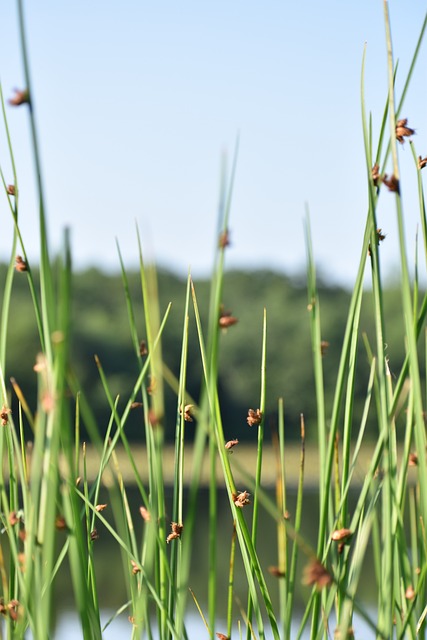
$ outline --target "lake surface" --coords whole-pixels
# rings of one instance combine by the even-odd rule
[[[60,619],[56,629],[54,638],[60,640],[77,640],[80,636],[80,626],[78,618],[72,612],[64,613]],[[125,619],[117,619],[103,632],[103,640],[123,640],[131,637],[130,623]],[[187,629],[190,640],[208,640],[208,635],[204,626],[199,617],[192,615],[186,619]],[[358,619],[356,615],[354,622],[355,637],[364,640],[375,640],[376,636],[363,620]],[[292,637],[296,637],[299,626],[299,620],[296,620],[292,627]],[[232,638],[240,638],[237,626],[233,631]],[[309,640],[309,630],[302,636],[302,640]],[[112,612],[105,612],[104,620],[108,620]],[[223,625],[219,624],[218,629],[226,629],[225,621]]]

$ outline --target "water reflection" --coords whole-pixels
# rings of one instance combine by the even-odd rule
[[[70,612],[64,612],[60,619],[56,629],[55,636],[59,640],[75,640],[79,637],[80,629],[79,621],[76,615]],[[131,633],[129,622],[122,618],[114,621],[103,633],[103,640],[122,640],[126,638],[130,638]],[[186,624],[189,640],[199,640],[209,637],[199,617],[195,615],[187,616]],[[354,625],[355,637],[367,640],[375,640],[376,636],[367,625],[355,615]],[[293,639],[297,636],[300,620],[296,619],[292,625],[291,636]],[[237,626],[232,631],[232,638],[240,638],[240,632]],[[111,612],[104,612],[102,617],[103,621],[107,620],[111,617]],[[302,636],[302,640],[308,640],[311,633],[307,630]],[[226,623],[220,621],[218,628],[226,629]],[[155,638],[157,637],[155,627],[153,633]],[[331,628],[335,627],[331,622]]]

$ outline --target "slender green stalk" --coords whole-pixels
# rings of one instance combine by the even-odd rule
[[[303,416],[301,416],[301,449],[297,497],[294,528],[295,537],[292,548],[292,553],[289,574],[287,579],[288,585],[288,590],[286,606],[286,611],[284,637],[285,640],[291,640],[291,630],[296,579],[296,575],[298,555],[298,546],[297,542],[300,530],[302,520],[303,504],[304,475],[305,461],[305,426]]]
[[[286,639],[286,630],[289,625],[287,613],[287,602],[290,579],[288,572],[288,563],[287,559],[288,549],[288,543],[286,527],[284,520],[288,514],[287,513],[286,478],[285,459],[284,411],[283,398],[279,398],[278,403],[278,437],[273,433],[273,445],[276,455],[276,465],[277,469],[276,482],[276,501],[277,507],[283,518],[277,519],[278,573],[278,577],[280,577],[279,588],[280,616],[283,627],[283,634]]]
[[[257,459],[255,479],[255,488],[253,500],[252,533],[251,535],[253,547],[256,548],[257,541],[258,523],[259,499],[258,497],[261,484],[262,464],[262,457],[264,438],[265,406],[266,408],[266,356],[267,334],[267,315],[264,308],[263,325],[262,351],[261,362],[261,383],[260,406],[261,419],[258,426]],[[252,611],[253,605],[250,593],[248,597],[247,614],[247,620],[252,622]],[[248,624],[247,633],[247,640],[250,640],[250,628]]]
[[[188,276],[185,306],[181,358],[176,426],[175,445],[175,471],[173,505],[173,519],[180,527],[184,527],[183,501],[184,485],[184,455],[185,433],[185,421],[192,422],[191,411],[192,407],[187,407],[186,390],[186,378],[188,351],[188,336],[190,289],[190,278]],[[170,611],[176,610],[175,621],[177,630],[183,633],[186,597],[186,583],[182,581],[181,565],[183,558],[181,541],[177,540],[173,545],[171,552],[171,572],[173,579],[170,587],[169,606]]]

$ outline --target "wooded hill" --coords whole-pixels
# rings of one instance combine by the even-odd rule
[[[247,409],[259,407],[263,308],[267,309],[267,430],[276,423],[278,397],[284,399],[286,434],[289,439],[299,438],[301,412],[305,418],[307,436],[310,440],[316,436],[316,406],[307,294],[303,280],[291,279],[282,274],[266,271],[242,272],[232,271],[225,274],[223,304],[238,319],[238,323],[221,333],[219,386],[224,430],[227,437],[243,439],[254,436],[246,422]],[[96,353],[108,378],[112,394],[121,396],[120,406],[124,406],[138,374],[138,367],[131,341],[123,284],[120,275],[108,275],[95,269],[74,274],[73,286],[72,368],[76,375],[79,387],[93,409],[100,434],[105,432],[110,413],[94,359]],[[6,380],[13,376],[21,387],[32,409],[36,408],[36,377],[33,367],[39,348],[34,312],[25,273],[16,274],[11,309]],[[319,287],[322,338],[330,344],[323,358],[325,384],[327,391],[327,417],[331,412],[333,395],[350,296],[347,290],[323,285]],[[186,282],[165,271],[158,271],[160,314],[172,301],[172,309],[163,335],[162,350],[165,363],[178,376],[180,364]],[[391,287],[385,294],[387,348],[392,372],[399,372],[404,356],[400,290]],[[187,381],[189,393],[198,401],[202,374],[200,354],[193,312],[190,316],[190,333]],[[365,346],[360,338],[353,433],[357,433],[368,382],[369,364]],[[128,278],[141,340],[146,338],[139,273],[129,273]],[[372,317],[372,298],[369,292],[364,297],[361,326],[374,350],[375,344]],[[173,440],[176,418],[176,396],[167,391],[166,438]],[[210,282],[195,280],[195,288],[202,319],[206,322]],[[130,439],[143,439],[143,412],[133,412],[126,432]],[[1,267],[0,275],[4,283],[6,268]],[[13,397],[12,408],[17,410],[17,402]],[[186,433],[191,437],[190,422]],[[86,436],[82,423],[82,437]]]

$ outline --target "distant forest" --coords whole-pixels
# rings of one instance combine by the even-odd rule
[[[285,410],[285,432],[288,439],[299,438],[300,415],[304,414],[308,439],[314,439],[316,432],[316,407],[307,295],[304,282],[272,271],[230,271],[225,274],[223,304],[238,320],[237,324],[221,332],[219,387],[225,437],[244,439],[252,435],[246,421],[248,409],[259,407],[263,308],[267,310],[267,387],[266,438],[270,427],[276,426],[278,399],[283,398]],[[82,393],[92,406],[100,435],[106,432],[110,411],[100,380],[94,356],[98,356],[105,372],[113,395],[120,395],[119,407],[123,407],[138,375],[137,361],[131,343],[125,296],[121,275],[108,275],[96,269],[90,269],[73,275],[72,372]],[[33,367],[39,346],[32,303],[25,273],[15,275],[10,318],[6,380],[13,376],[20,386],[32,410],[36,410],[36,377]],[[327,417],[331,412],[333,394],[351,293],[341,288],[320,285],[319,289],[322,337],[329,345],[323,357],[325,386],[327,390]],[[163,336],[162,346],[163,360],[171,371],[178,376],[180,364],[186,281],[162,270],[157,273],[161,316],[171,301],[172,308]],[[391,372],[399,372],[404,356],[401,296],[398,288],[389,288],[385,293],[387,349]],[[201,362],[194,317],[191,309],[187,388],[197,403],[202,377]],[[365,340],[361,336],[355,394],[357,398],[353,431],[357,435],[369,374],[369,364]],[[140,278],[138,273],[128,273],[130,292],[135,308],[140,340],[145,340],[145,331]],[[372,316],[372,296],[368,291],[364,297],[361,328],[374,351],[375,345]],[[175,394],[166,391],[165,438],[173,440],[177,410]],[[195,287],[202,320],[206,321],[210,286],[209,281],[195,280]],[[133,440],[144,439],[142,411],[133,413],[126,427],[128,437]],[[85,422],[81,426],[81,437],[85,438]],[[17,410],[17,400],[12,397],[13,411]],[[3,283],[6,269],[2,266],[0,273]],[[192,426],[189,422],[187,432],[190,439]]]

